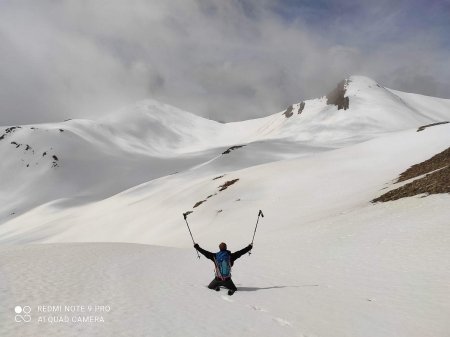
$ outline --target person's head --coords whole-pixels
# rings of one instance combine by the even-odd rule
[[[227,246],[226,243],[223,242],[219,244],[219,247],[221,251],[223,251],[227,250]]]

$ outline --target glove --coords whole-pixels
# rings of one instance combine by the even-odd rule
[[[196,243],[194,245],[195,250],[196,248],[197,250],[200,246]]]

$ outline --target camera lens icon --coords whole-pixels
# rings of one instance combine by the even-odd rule
[[[22,306],[18,305],[14,307],[14,311],[16,314],[14,318],[15,322],[23,322],[27,323],[31,321],[31,314],[30,316],[31,311],[31,307],[29,306]]]

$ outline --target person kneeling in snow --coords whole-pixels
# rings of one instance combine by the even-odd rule
[[[219,292],[221,286],[225,287],[229,290],[227,294],[231,296],[237,289],[233,282],[231,278],[231,268],[233,265],[235,260],[239,258],[243,255],[248,252],[253,248],[252,244],[241,250],[232,253],[227,249],[227,245],[223,242],[219,244],[220,252],[214,253],[210,252],[203,249],[196,243],[194,244],[194,248],[207,258],[213,261],[215,265],[215,277],[212,281],[208,286],[209,289],[214,289]]]

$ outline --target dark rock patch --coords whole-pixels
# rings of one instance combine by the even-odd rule
[[[56,155],[52,155],[53,160],[52,165],[53,169],[54,167],[58,167],[59,166],[58,163],[59,160],[57,156]]]
[[[64,129],[59,129],[60,132],[64,132]]]
[[[27,151],[33,148],[29,145],[27,143],[26,146],[25,150]]]
[[[233,146],[229,148],[225,151],[222,154],[222,155],[227,154],[228,154],[232,151],[243,147],[246,145],[235,145],[237,146]]]
[[[450,193],[450,147],[444,151],[421,163],[412,166],[401,174],[400,175],[396,182],[402,182],[426,174],[424,177],[415,180],[396,189],[390,191],[371,201],[374,202],[383,202],[390,201],[421,194],[426,194],[426,195],[442,193]]]
[[[345,96],[346,92],[345,86],[350,82],[348,80],[344,80],[339,83],[335,89],[326,95],[327,99],[327,104],[330,105],[336,105],[338,108],[338,110],[343,109],[345,110],[349,108],[349,98]]]
[[[216,180],[221,178],[225,176],[223,175],[219,176],[218,176],[212,179],[212,180]]]
[[[47,153],[45,152],[44,151],[42,155],[43,157],[46,156]]]
[[[424,174],[450,165],[450,147],[440,153],[421,163],[412,166],[402,173],[400,175],[397,182],[401,182]]]
[[[409,197],[421,194],[431,195],[432,194],[446,193],[450,193],[450,166],[445,168],[437,171],[426,175],[425,177],[418,179],[399,188],[392,190],[373,200],[372,202],[382,202],[391,201],[406,197]]]
[[[188,216],[188,215],[193,213],[193,211],[188,211],[182,214],[186,217]]]
[[[293,114],[293,112],[294,106],[293,105],[289,106],[287,110],[282,114],[285,115],[286,118],[290,118]]]
[[[18,148],[23,144],[18,144],[18,143],[14,141],[12,142],[11,143],[11,144],[16,146],[16,148]]]
[[[10,127],[5,129],[5,133],[10,133],[14,132],[18,129],[21,129],[21,126],[12,126],[14,127]]]
[[[222,191],[226,189],[230,186],[234,184],[238,181],[240,180],[238,179],[235,179],[228,181],[223,184],[219,186],[219,191]]]
[[[4,135],[0,136],[0,140],[3,140],[6,135],[7,134],[2,134]]]
[[[205,200],[201,200],[203,201],[199,201],[192,207],[195,208],[199,206],[203,203],[207,201]]]
[[[417,132],[423,131],[425,129],[429,127],[435,126],[438,125],[445,124],[449,123],[449,121],[446,121],[442,122],[434,123],[422,126],[420,126],[417,130]]]
[[[287,118],[289,118],[293,116],[294,112],[294,105],[292,105],[288,107],[288,109],[282,114]],[[300,115],[303,111],[305,107],[306,103],[303,101],[302,101],[299,106],[298,113],[296,114]]]
[[[300,105],[299,109],[298,114],[301,114],[303,111],[305,107],[306,104],[303,100],[300,104]]]

